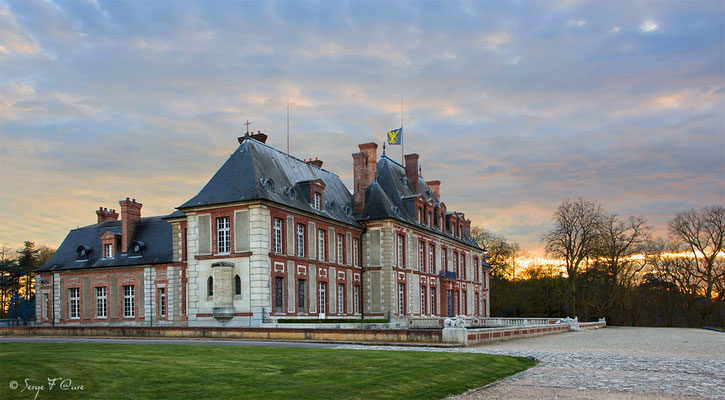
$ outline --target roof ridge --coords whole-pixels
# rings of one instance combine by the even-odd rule
[[[305,161],[299,158],[288,153],[282,151],[267,144],[250,137],[243,142],[240,146],[241,147],[244,143],[244,142],[253,141],[260,145],[261,145],[279,153],[295,160],[314,167],[333,175],[339,178],[339,175],[335,173],[320,167],[314,166],[316,165],[309,164]]]

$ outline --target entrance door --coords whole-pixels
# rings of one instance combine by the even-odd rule
[[[447,300],[448,308],[447,306],[448,312],[448,317],[452,317],[453,315],[453,307],[452,290],[448,290],[447,293]]]

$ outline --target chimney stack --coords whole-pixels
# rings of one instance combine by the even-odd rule
[[[432,181],[426,181],[426,183],[432,191],[436,198],[439,202],[441,201],[440,196],[440,186],[441,182],[438,180],[434,180]]]
[[[322,169],[323,161],[318,159],[319,158],[315,158],[314,160],[311,159],[306,161],[306,163],[317,167]]]
[[[418,165],[419,155],[415,153],[411,154],[404,155],[405,163],[405,169],[406,177],[412,188],[415,193],[418,193],[418,180],[419,172]]]
[[[354,188],[353,201],[353,213],[359,213],[363,211],[365,203],[365,191],[368,186],[374,182],[376,173],[377,161],[377,149],[378,145],[373,142],[358,145],[360,152],[352,154],[354,171],[354,180],[353,184]]]
[[[246,134],[237,138],[240,144],[244,141],[248,139],[254,139],[261,142],[262,143],[266,143],[268,136],[260,131],[259,130],[256,134],[252,132],[251,134]]]
[[[141,217],[141,211],[142,205],[141,203],[137,203],[135,199],[129,200],[128,196],[126,199],[119,202],[121,209],[122,235],[121,253],[128,253],[128,248],[131,242],[135,228]]]
[[[116,221],[118,218],[119,214],[114,211],[113,209],[109,210],[107,208],[99,207],[99,208],[100,209],[96,210],[97,218],[97,223],[100,223],[108,221]]]

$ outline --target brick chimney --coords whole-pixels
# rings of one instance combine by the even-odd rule
[[[318,159],[319,158],[315,158],[314,160],[311,159],[306,161],[306,163],[317,167],[322,169],[323,161]]]
[[[136,225],[141,217],[141,211],[142,205],[141,203],[137,203],[135,199],[131,200],[127,197],[126,199],[119,202],[121,209],[122,235],[121,253],[128,253],[128,248],[131,242]]]
[[[254,139],[261,142],[262,143],[266,143],[268,136],[260,131],[259,130],[256,134],[252,132],[251,134],[247,133],[243,136],[241,136],[237,138],[239,143],[241,144],[244,140],[250,139]]]
[[[99,207],[99,208],[100,209],[96,210],[97,218],[97,223],[100,223],[108,221],[116,221],[118,218],[119,214],[114,211],[113,209],[109,210],[107,208]]]
[[[358,145],[360,152],[352,154],[354,171],[353,172],[354,176],[353,213],[359,213],[363,211],[365,203],[365,189],[374,182],[376,173],[377,161],[377,149],[378,145],[373,142]]]
[[[438,180],[435,180],[431,181],[426,181],[426,183],[430,188],[438,201],[441,201],[440,196],[440,186],[441,182]]]
[[[404,155],[405,163],[405,169],[406,177],[408,181],[412,187],[414,192],[417,193],[418,191],[418,180],[419,172],[418,165],[419,155],[415,153],[411,154]]]

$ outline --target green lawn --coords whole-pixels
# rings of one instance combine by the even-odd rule
[[[476,354],[399,351],[382,351],[185,345],[79,344],[46,344],[0,343],[0,399],[33,399],[35,392],[23,391],[26,378],[31,385],[44,386],[37,399],[60,398],[130,398],[217,399],[240,398],[302,399],[349,398],[372,399],[439,399],[490,383],[534,365],[533,361],[522,358]],[[83,390],[60,390],[59,383],[50,391],[47,378],[71,378],[73,386],[83,385]],[[11,390],[11,381],[18,382],[19,388]]]

